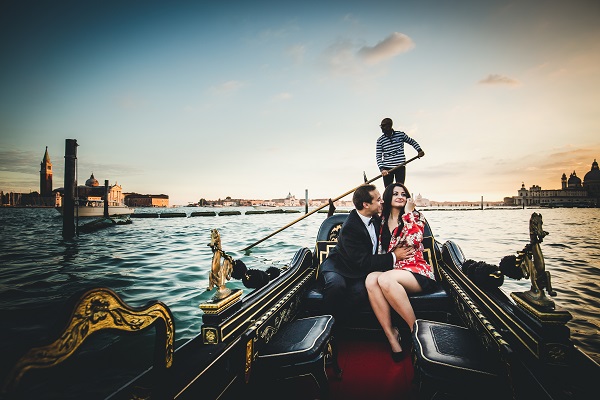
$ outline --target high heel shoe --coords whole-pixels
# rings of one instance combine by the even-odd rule
[[[405,353],[405,352],[401,350],[402,351],[396,352],[391,351],[391,355],[394,362],[400,362],[404,359]]]
[[[406,353],[402,350],[401,350],[398,352],[391,351],[391,355],[394,362],[398,362],[402,361]],[[396,328],[394,328],[397,333],[397,339],[398,343],[402,344],[399,329],[395,327]]]

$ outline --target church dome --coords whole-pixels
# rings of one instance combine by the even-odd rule
[[[591,169],[584,177],[584,182],[585,184],[589,184],[600,183],[600,172],[598,164],[596,160],[593,161]]]
[[[578,177],[576,175],[575,170],[570,176],[568,180],[568,187],[571,188],[580,187],[581,185],[581,179]]]
[[[91,187],[95,187],[99,186],[99,182],[97,181],[92,173],[89,179],[87,181],[86,179],[85,185]]]

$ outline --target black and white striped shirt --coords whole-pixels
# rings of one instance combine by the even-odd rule
[[[417,152],[421,151],[420,145],[405,133],[400,131],[394,131],[392,135],[388,137],[384,134],[377,139],[376,148],[376,158],[377,164],[380,170],[393,168],[406,161],[404,150],[404,144],[405,142],[411,145]]]

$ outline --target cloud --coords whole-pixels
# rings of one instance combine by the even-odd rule
[[[275,96],[275,99],[280,100],[288,100],[292,98],[293,96],[291,93],[287,92],[283,92],[278,94]]]
[[[478,84],[487,85],[501,85],[516,86],[520,86],[520,82],[517,80],[503,75],[497,74],[490,74],[485,78],[479,81]]]
[[[354,52],[354,47],[350,41],[340,40],[328,47],[325,52],[324,55],[325,62],[331,71],[337,74],[353,74],[361,71],[361,69]]]
[[[218,94],[226,94],[234,92],[238,90],[244,86],[243,82],[238,81],[234,80],[229,80],[219,85],[215,86],[212,87],[213,91],[214,91]]]
[[[286,49],[286,54],[297,64],[301,63],[303,61],[306,50],[306,49],[305,45],[300,44],[296,44],[296,45],[291,46]]]
[[[143,108],[144,104],[144,100],[135,98],[134,96],[128,95],[122,95],[118,100],[119,107],[125,110],[134,110]]]
[[[364,46],[357,50],[357,46],[349,40],[340,39],[327,48],[323,54],[325,63],[333,73],[343,75],[354,75],[359,74],[365,71],[365,65],[375,65],[391,58],[401,53],[411,50],[415,45],[411,38],[406,35],[395,32],[374,46]]]
[[[3,150],[0,150],[0,191],[9,192],[25,193],[33,191],[39,191],[39,174],[40,166],[44,153],[39,151],[27,151],[14,149],[8,150]],[[61,181],[62,175],[62,166],[53,166],[53,178],[55,182]]]
[[[413,40],[408,36],[399,32],[395,32],[373,47],[365,46],[359,50],[358,55],[368,64],[376,64],[389,59],[401,53],[409,51],[415,47]]]
[[[42,160],[44,153],[40,152],[35,153],[31,151],[13,150],[0,150],[0,171],[6,171],[20,173],[30,173],[39,172],[39,164]],[[32,160],[39,160],[38,163],[32,162]]]

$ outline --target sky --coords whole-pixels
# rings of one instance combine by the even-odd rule
[[[55,1],[3,0],[0,8],[0,189],[5,192],[39,192],[39,168],[47,145],[54,172],[54,188],[63,187],[65,139],[77,139],[77,177],[80,185],[93,173],[97,181],[121,185],[124,192],[169,195],[171,205],[221,198],[268,199],[285,197],[334,198],[363,183],[363,173],[370,179],[379,175],[374,152],[383,117],[394,120],[394,129],[404,131],[419,143],[426,155],[407,164],[406,185],[412,193],[437,201],[493,201],[516,195],[522,184],[558,190],[562,174],[575,173],[582,179],[600,153],[600,2],[596,0],[444,1],[354,1],[134,1]],[[417,154],[411,146],[404,147],[408,160]],[[374,182],[382,192],[382,179]]]

